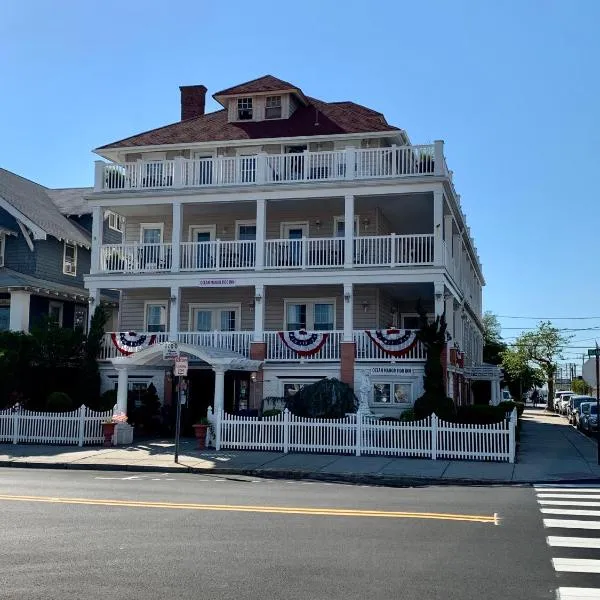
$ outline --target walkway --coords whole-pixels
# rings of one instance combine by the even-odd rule
[[[391,485],[434,482],[461,483],[496,483],[503,484],[600,479],[600,468],[597,464],[596,443],[569,426],[564,418],[546,413],[540,409],[530,409],[525,412],[516,464],[467,461],[433,460],[369,456],[349,456],[317,454],[285,454],[274,452],[246,451],[196,451],[194,440],[184,440],[181,445],[179,465],[173,463],[173,442],[169,440],[135,444],[126,448],[111,448],[20,445],[0,445],[0,466],[147,471],[183,471],[235,475],[247,475],[293,479],[306,478]]]

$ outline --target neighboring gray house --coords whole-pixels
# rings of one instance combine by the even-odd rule
[[[89,306],[88,293],[84,288],[83,275],[89,273],[91,238],[91,213],[83,196],[92,188],[72,188],[52,190],[0,168],[0,330],[27,331],[36,320],[45,315],[53,316],[63,327],[81,326],[87,328]],[[104,236],[116,243],[121,242],[122,218],[111,212],[105,216]]]

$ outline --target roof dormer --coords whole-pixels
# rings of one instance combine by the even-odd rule
[[[269,120],[287,119],[299,105],[307,105],[308,101],[301,90],[289,83],[269,75],[250,81],[214,94],[213,98],[228,110],[228,122],[253,122]]]

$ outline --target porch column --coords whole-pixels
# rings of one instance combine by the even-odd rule
[[[353,264],[354,230],[354,196],[350,194],[344,196],[345,201],[344,206],[344,268],[352,268]]]
[[[439,266],[443,265],[443,250],[442,246],[443,238],[443,211],[444,195],[441,190],[433,192],[433,221],[434,243],[434,265]]]
[[[253,342],[263,342],[264,332],[264,312],[265,298],[264,300],[265,291],[263,283],[255,285],[254,308],[254,325]]]
[[[491,394],[490,403],[492,406],[496,406],[498,404],[497,385],[498,384],[497,380],[494,379],[490,381],[490,386]]]
[[[100,288],[89,288],[88,321],[88,332],[90,327],[92,318],[94,313],[97,306],[100,306]]]
[[[30,300],[30,292],[19,290],[10,291],[9,327],[10,331],[29,333]]]
[[[118,374],[117,389],[117,405],[116,410],[117,412],[127,414],[128,385],[128,370],[126,365],[122,365],[115,366]]]
[[[98,206],[94,206],[92,209],[92,235],[91,256],[90,273],[93,274],[100,272],[100,262],[101,248],[103,241],[103,221],[102,208]]]
[[[447,330],[451,336],[454,343],[455,339],[454,324],[454,299],[451,295],[445,299],[445,310],[447,325]]]
[[[353,283],[344,283],[344,293],[343,332],[343,342],[353,342],[353,312],[354,308],[353,295]]]
[[[215,380],[214,397],[213,406],[215,414],[219,411],[224,410],[224,382],[225,368],[219,365],[212,368],[215,373]]]
[[[170,300],[169,323],[169,341],[177,341],[177,334],[179,329],[180,317],[180,287],[170,287]]]
[[[259,271],[264,269],[265,242],[266,220],[266,202],[263,198],[256,201],[256,236],[255,269]]]
[[[175,199],[172,206],[172,246],[171,255],[172,259],[171,268],[171,272],[179,272],[181,264],[181,249],[182,233],[183,211],[183,206],[181,202]]]
[[[434,313],[435,317],[441,316],[444,312],[445,306],[445,301],[444,297],[445,289],[445,285],[436,283],[434,286],[434,297],[435,301],[434,308]]]

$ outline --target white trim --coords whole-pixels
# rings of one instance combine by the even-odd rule
[[[254,226],[256,229],[256,219],[248,219],[246,220],[235,220],[235,239],[239,241],[239,227],[242,226]]]
[[[0,267],[4,266],[5,253],[6,235],[3,231],[1,234],[0,232]]]
[[[125,217],[124,217],[113,211],[107,210],[105,213],[105,217],[108,221],[108,225],[109,229],[117,232],[123,234],[125,229]],[[116,223],[116,226],[111,224],[111,218],[115,218],[114,219]]]
[[[63,241],[63,267],[62,271],[64,275],[73,276],[71,277],[76,277],[77,273],[78,256],[78,252],[77,245],[67,241]],[[67,266],[66,253],[67,246],[72,246],[74,250],[73,264],[74,268],[73,272],[67,270]]]
[[[17,220],[17,223],[25,240],[27,245],[32,253],[34,250],[34,246],[28,231],[23,223],[19,220]]]
[[[398,378],[398,376],[392,376],[378,375],[376,379],[371,382],[371,386],[370,405],[374,407],[398,407],[405,408],[414,405],[415,379],[408,379]],[[394,393],[394,387],[396,384],[401,385],[406,385],[410,387],[409,396],[409,401],[400,403],[391,401],[391,397]],[[376,402],[374,390],[375,385],[390,385],[390,401],[386,403],[382,402]]]
[[[200,150],[195,151],[193,149],[190,153],[191,160],[200,160],[210,158],[216,158],[217,154],[217,149],[216,148],[212,149],[207,149],[206,151]]]
[[[289,229],[301,228],[305,231],[302,237],[309,237],[310,232],[310,228],[309,221],[299,221],[285,222],[285,221],[280,223],[280,239],[288,239],[285,235],[289,233]]]
[[[164,222],[157,222],[155,223],[139,223],[140,231],[140,243],[143,243],[143,235],[144,229],[160,229],[160,242],[158,243],[163,243],[164,237]]]
[[[278,378],[280,397],[285,398],[285,385],[300,385],[304,386],[313,384],[325,378],[326,377],[309,377],[305,379],[299,378],[286,378],[282,377]]]
[[[147,307],[150,305],[159,305],[165,307],[165,330],[163,333],[168,331],[169,321],[169,301],[165,299],[166,300],[144,300],[144,313],[143,317],[144,323],[144,331],[148,332],[147,311]],[[153,333],[160,333],[158,332],[150,332]]]
[[[39,226],[32,221],[2,197],[0,195],[0,208],[2,208],[12,216],[19,222],[21,222],[29,228],[36,240],[43,240],[47,239],[47,232],[45,231]]]
[[[193,318],[195,310],[203,310],[210,311],[214,313],[221,310],[234,310],[236,314],[236,327],[235,331],[241,331],[241,303],[189,303],[188,326],[188,331],[192,332],[196,332],[194,320]],[[219,329],[213,329],[210,331],[222,331]]]
[[[307,304],[306,319],[306,330],[314,330],[314,304],[333,304],[333,330],[337,330],[337,312],[336,297],[332,298],[284,298],[284,310],[282,328],[283,330],[287,330],[287,308],[289,304]],[[308,306],[312,306],[311,310]]]
[[[59,316],[58,320],[57,320],[60,327],[64,326],[63,325],[64,313],[64,304],[63,302],[55,301],[50,301],[49,304],[48,313],[49,315],[53,314],[51,312],[52,308],[59,308]]]
[[[195,241],[193,238],[195,232],[209,232],[210,236],[210,240],[213,241],[216,239],[216,224],[210,225],[189,225],[188,232],[188,239],[190,243]]]
[[[332,237],[337,237],[337,227],[339,222],[344,222],[345,220],[344,214],[340,216],[334,216],[334,220]],[[359,215],[355,213],[354,217],[355,225],[355,230],[353,233],[354,236],[360,236],[360,226]],[[340,236],[340,239],[343,239],[343,236]]]

